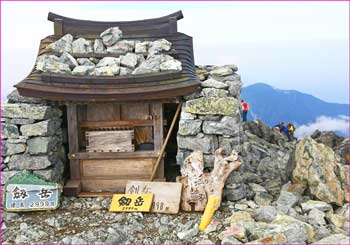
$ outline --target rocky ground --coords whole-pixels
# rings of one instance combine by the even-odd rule
[[[198,227],[202,213],[183,212],[173,215],[150,213],[112,213],[108,211],[111,198],[80,198],[62,197],[62,204],[59,210],[22,213],[4,213],[2,225],[3,243],[28,243],[101,244],[130,243],[203,244],[262,244],[349,244],[350,224],[348,181],[349,155],[348,151],[349,143],[347,139],[339,139],[332,133],[316,133],[312,136],[287,144],[282,136],[256,120],[243,125],[245,139],[239,149],[243,163],[239,171],[235,171],[231,177],[232,181],[226,188],[225,200],[215,214],[211,223],[204,232],[199,232]]]
[[[52,243],[79,244],[94,243],[98,244],[123,243],[164,243],[168,244],[181,243],[214,244],[267,243],[288,243],[349,244],[349,203],[342,207],[335,209],[328,203],[317,201],[310,201],[308,197],[299,195],[298,192],[289,192],[294,187],[288,183],[283,189],[278,199],[267,206],[258,205],[253,201],[241,200],[237,202],[224,202],[221,207],[216,213],[211,223],[204,232],[198,232],[198,227],[202,213],[179,212],[179,214],[173,215],[150,213],[114,213],[107,211],[111,201],[111,198],[73,198],[63,197],[61,207],[55,211],[48,211],[21,213],[5,213],[2,225],[3,243]]]

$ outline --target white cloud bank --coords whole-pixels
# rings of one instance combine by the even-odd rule
[[[341,132],[347,135],[348,135],[349,131],[349,117],[344,115],[339,115],[341,116],[335,117],[321,116],[317,118],[315,122],[310,124],[302,125],[298,127],[295,133],[296,137],[300,138],[305,136],[310,135],[316,130],[325,131],[336,131]]]

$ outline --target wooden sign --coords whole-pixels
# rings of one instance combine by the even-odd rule
[[[147,194],[117,194],[113,195],[112,201],[111,204],[109,211],[112,212],[149,212],[151,208],[152,202],[154,196],[151,192]]]
[[[126,193],[133,194],[138,194],[153,193],[154,197],[152,205],[151,212],[166,213],[175,214],[179,212],[179,210],[181,195],[182,183],[158,182],[134,181],[128,181],[126,187]]]

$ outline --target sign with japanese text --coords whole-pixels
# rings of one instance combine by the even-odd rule
[[[109,211],[114,212],[149,212],[150,210],[154,194],[148,193],[150,194],[117,194],[113,195],[113,196],[111,204]]]
[[[49,210],[58,208],[59,204],[59,197],[60,191],[58,187],[53,185],[40,185],[18,184],[8,184],[6,187],[6,211],[24,211],[45,210]]]
[[[131,194],[139,194],[154,193],[154,198],[152,204],[151,212],[166,213],[175,214],[179,212],[179,209],[181,197],[182,183],[159,182],[137,181],[128,181],[126,187],[126,193]]]

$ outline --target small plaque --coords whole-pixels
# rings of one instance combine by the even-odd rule
[[[59,205],[59,196],[60,192],[57,186],[47,185],[38,185],[16,184],[8,184],[6,187],[6,211],[25,211],[46,210],[57,209]]]
[[[117,194],[113,195],[112,201],[111,204],[109,211],[112,212],[149,212],[150,210],[154,194],[150,193],[148,194]]]

